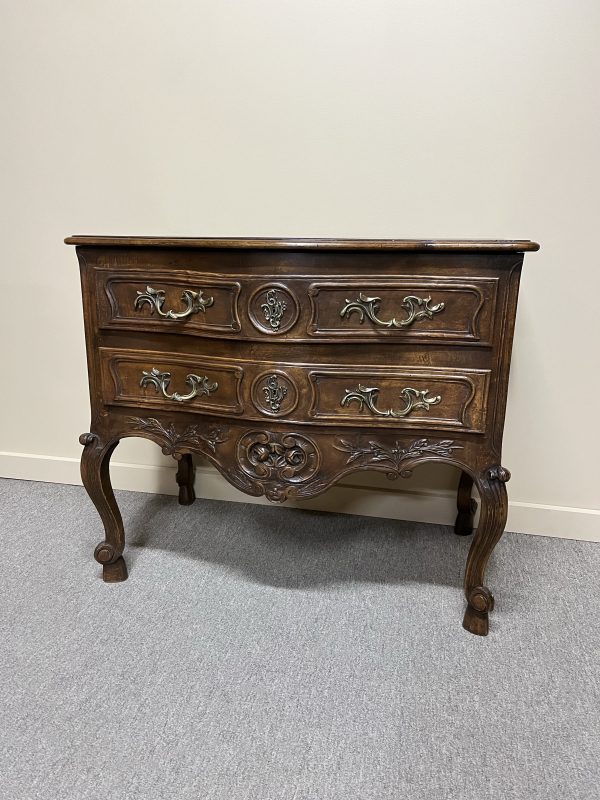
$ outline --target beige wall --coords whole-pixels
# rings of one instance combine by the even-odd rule
[[[0,318],[3,368],[0,395],[0,474],[53,480],[77,480],[78,434],[88,428],[88,403],[77,263],[74,251],[61,242],[70,233],[119,234],[534,238],[542,243],[542,252],[525,257],[505,438],[505,463],[512,471],[510,528],[600,539],[599,438],[597,418],[600,389],[598,348],[600,276],[595,240],[600,218],[599,4],[596,0],[502,0],[497,2],[430,0],[266,0],[157,2],[122,0],[4,3],[0,23],[3,121],[0,127],[2,249]],[[334,492],[318,501],[324,507],[428,519],[451,518],[450,496],[419,495],[430,479],[423,471],[403,506],[387,492]],[[171,464],[145,442],[125,442],[117,452],[116,484],[145,489],[172,487],[172,473],[143,466]],[[242,498],[208,471],[202,477],[205,494]],[[445,469],[431,474],[434,487],[447,489],[456,478]]]

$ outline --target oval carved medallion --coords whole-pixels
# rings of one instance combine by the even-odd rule
[[[296,408],[298,400],[298,392],[294,381],[281,370],[272,370],[261,374],[253,381],[251,393],[252,401],[258,411],[266,415],[276,417],[287,415]]]
[[[299,307],[297,300],[289,289],[281,284],[268,284],[257,289],[250,299],[248,311],[251,322],[259,331],[272,335],[282,334],[291,329],[298,319]]]

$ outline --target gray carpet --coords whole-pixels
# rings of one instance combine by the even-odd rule
[[[539,800],[599,798],[600,714],[598,591],[600,545],[521,535],[506,535],[497,547],[487,574],[497,602],[488,638],[473,637],[462,629],[462,572],[470,539],[455,537],[449,528],[269,507],[201,501],[188,508],[178,506],[175,498],[118,492],[129,537],[130,580],[120,585],[104,585],[90,554],[102,535],[99,520],[82,488],[5,480],[0,481],[1,560],[0,565],[0,797],[10,800],[374,800]]]

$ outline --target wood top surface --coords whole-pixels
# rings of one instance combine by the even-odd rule
[[[540,244],[529,240],[455,239],[366,239],[304,238],[189,238],[185,237],[111,236],[72,235],[64,240],[66,244],[82,246],[190,248],[218,249],[297,250],[336,250],[355,251],[474,252],[526,252],[539,250]]]

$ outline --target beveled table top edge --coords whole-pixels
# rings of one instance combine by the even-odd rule
[[[225,249],[313,250],[405,251],[422,252],[434,251],[445,252],[533,252],[539,250],[540,244],[530,240],[456,239],[350,239],[324,238],[223,238],[211,237],[199,238],[177,237],[72,235],[64,240],[66,244],[81,246],[105,246],[186,248]]]

